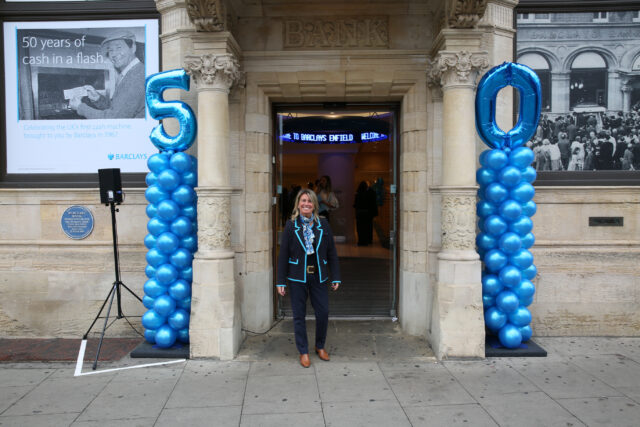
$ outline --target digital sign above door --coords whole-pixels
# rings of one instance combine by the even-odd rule
[[[338,144],[363,143],[379,141],[387,139],[387,135],[376,132],[368,132],[356,133],[348,132],[344,133],[310,132],[292,132],[281,135],[281,139],[288,142],[301,143],[324,144]]]

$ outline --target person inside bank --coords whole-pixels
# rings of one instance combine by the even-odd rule
[[[83,86],[87,94],[87,98],[75,97],[69,100],[69,107],[77,112],[77,114],[88,119],[145,118],[145,67],[136,55],[136,42],[135,35],[129,31],[118,31],[105,39],[101,44],[101,48],[112,63],[116,73],[116,81],[113,96],[109,98],[101,94],[91,85]]]
[[[319,207],[319,216],[324,217],[329,220],[331,211],[339,208],[339,202],[335,194],[332,189],[331,179],[328,175],[324,175],[319,178],[317,187],[316,188],[316,195],[318,199]]]
[[[325,348],[327,334],[329,309],[328,292],[329,283],[334,292],[338,289],[341,283],[339,263],[333,235],[327,220],[319,216],[319,205],[315,192],[309,189],[301,189],[296,196],[291,219],[286,222],[281,238],[277,267],[277,279],[276,284],[279,295],[285,296],[288,284],[294,323],[295,344],[300,355],[300,364],[307,369],[310,365],[309,350],[306,326],[306,305],[309,298],[314,309],[316,321],[315,352],[321,360],[329,361],[330,357]]]

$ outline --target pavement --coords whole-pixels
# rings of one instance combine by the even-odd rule
[[[298,363],[289,321],[284,321],[265,335],[248,335],[237,358],[231,361],[193,359],[179,363],[74,376],[75,363],[64,362],[52,363],[0,363],[0,426],[282,426],[457,426],[640,426],[640,338],[538,337],[533,339],[549,353],[545,358],[501,358],[437,361],[423,339],[404,335],[397,324],[389,321],[331,321],[327,348],[333,357],[329,363],[311,355],[312,367],[304,370]],[[127,356],[116,362],[100,362],[98,371],[170,360],[131,359]],[[93,372],[88,362],[82,366],[82,374]]]

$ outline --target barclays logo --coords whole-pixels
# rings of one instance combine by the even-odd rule
[[[118,153],[114,154],[109,152],[108,156],[109,160],[147,160],[149,154],[145,153]]]
[[[111,153],[109,154],[108,155],[109,160],[113,160],[114,158],[114,154]]]

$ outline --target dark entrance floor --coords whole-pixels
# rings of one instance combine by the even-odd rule
[[[38,338],[1,338],[0,343],[0,362],[39,362],[62,361],[76,361],[82,339],[74,339],[54,338],[50,339]],[[128,355],[142,340],[142,338],[105,338],[100,353],[99,361],[117,361]],[[88,339],[84,361],[94,360],[99,339]]]

